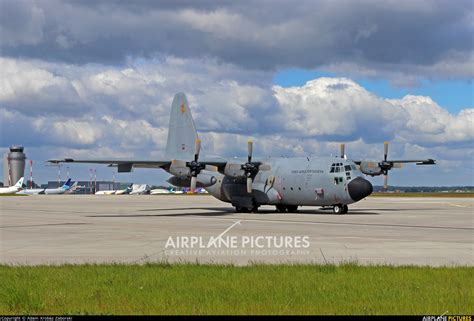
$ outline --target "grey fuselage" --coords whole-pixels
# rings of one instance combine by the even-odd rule
[[[351,204],[369,195],[372,191],[372,185],[366,180],[362,178],[362,174],[353,162],[340,157],[319,157],[315,158],[305,157],[303,158],[269,158],[258,161],[271,166],[271,170],[259,171],[253,180],[252,189],[252,194],[247,194],[245,178],[235,178],[216,173],[217,183],[205,189],[211,194],[222,201],[231,203],[237,206],[249,206],[253,204],[264,205],[275,205],[320,206],[329,206],[337,204]]]

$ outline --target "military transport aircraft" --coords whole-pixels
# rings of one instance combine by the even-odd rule
[[[174,175],[167,181],[176,186],[183,187],[190,186],[193,193],[197,187],[203,187],[212,195],[222,201],[230,203],[235,207],[237,212],[257,212],[259,205],[275,205],[278,212],[296,212],[299,206],[319,206],[332,207],[334,214],[348,213],[348,205],[359,201],[372,193],[373,188],[370,182],[362,177],[362,173],[373,176],[384,175],[386,186],[388,170],[400,167],[404,163],[415,163],[419,165],[428,165],[435,164],[434,159],[420,160],[389,160],[387,156],[389,144],[385,143],[383,160],[377,162],[357,160],[349,160],[344,153],[344,145],[341,145],[341,156],[335,157],[266,158],[253,159],[253,143],[248,141],[248,158],[234,158],[226,159],[219,157],[200,158],[201,141],[198,137],[185,93],[178,93],[173,98],[165,156],[163,160],[103,159],[75,159],[69,158],[48,160],[52,163],[66,162],[71,163],[91,163],[106,164],[117,167],[118,172],[129,172],[134,168],[161,168]]]

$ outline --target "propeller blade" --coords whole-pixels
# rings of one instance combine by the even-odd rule
[[[388,160],[387,159],[388,153],[388,143],[386,140],[384,143],[384,161]]]
[[[247,180],[247,191],[250,195],[252,192],[252,178],[248,177]]]
[[[385,190],[387,190],[388,186],[388,174],[384,174],[384,185],[383,185]]]
[[[194,193],[196,189],[197,181],[197,177],[193,176],[191,178],[191,185],[190,187],[191,193]]]
[[[341,158],[345,158],[345,144],[340,144],[340,156]]]
[[[248,143],[248,162],[250,163],[252,158],[253,150],[253,141],[249,140]]]
[[[200,139],[196,139],[195,144],[195,161],[197,162],[199,157],[201,146],[201,141]]]

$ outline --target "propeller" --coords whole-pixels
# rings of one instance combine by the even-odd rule
[[[189,169],[191,176],[191,193],[194,193],[196,190],[197,181],[197,177],[202,170],[206,168],[206,166],[200,163],[199,162],[199,154],[201,151],[201,141],[200,139],[196,139],[196,141],[194,145],[194,160],[193,160],[185,165],[190,168]]]
[[[252,193],[252,187],[253,181],[255,177],[259,171],[266,171],[271,169],[271,166],[267,164],[262,164],[259,162],[252,162],[253,148],[253,142],[248,140],[247,149],[248,151],[247,162],[243,164],[231,163],[227,164],[224,172],[226,176],[237,177],[246,177],[246,187],[248,194]]]
[[[190,190],[191,188],[191,193],[194,193],[196,189],[197,181],[197,176],[200,172],[200,171],[206,167],[201,164],[198,161],[201,148],[201,141],[202,140],[198,139],[195,142],[195,149],[194,160],[189,163],[188,165],[190,169],[191,175],[191,183]]]
[[[342,158],[346,158],[345,151],[345,144],[340,144],[340,157]]]
[[[384,143],[383,160],[378,162],[366,161],[362,161],[359,167],[363,173],[367,175],[373,176],[384,175],[383,182],[383,186],[386,191],[388,187],[388,173],[390,169],[397,168],[402,168],[403,164],[399,162],[395,162],[388,160],[388,150],[389,144],[386,140]],[[342,147],[341,150],[342,152]]]
[[[247,191],[249,194],[252,193],[252,189],[253,177],[257,174],[259,167],[258,169],[258,164],[252,162],[253,146],[253,141],[248,141],[248,158],[247,163],[243,164],[242,166],[242,170],[244,170],[246,178]]]
[[[191,192],[194,193],[196,189],[197,183],[197,177],[206,166],[199,162],[199,156],[201,148],[201,140],[197,139],[195,142],[194,158],[192,161],[188,162],[181,160],[173,160],[170,168],[170,172],[174,175],[181,177],[191,177],[190,188]]]
[[[384,176],[384,184],[383,186],[386,191],[388,187],[388,171],[392,169],[393,168],[402,168],[403,164],[394,162],[387,161],[388,153],[388,146],[389,144],[386,140],[384,143],[384,160],[378,164],[381,169]]]
[[[387,163],[388,151],[388,143],[386,140],[384,143],[384,161],[382,162],[382,166],[381,166],[384,177],[384,184],[383,186],[386,191],[388,187],[388,171],[393,165]]]

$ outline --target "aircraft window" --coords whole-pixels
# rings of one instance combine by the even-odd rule
[[[336,167],[335,170],[336,174],[338,172],[340,172],[340,168],[338,167]]]
[[[337,185],[338,183],[338,179],[336,176],[334,179],[334,184]]]
[[[332,167],[331,166],[330,173],[334,173],[335,169],[336,168]]]
[[[293,187],[291,187],[292,192],[293,191]]]
[[[346,171],[350,171],[351,170],[351,166],[347,165],[346,164],[345,169]]]
[[[351,165],[352,170],[357,170],[357,167],[355,165]]]
[[[341,177],[339,177],[339,182],[343,183],[341,182],[343,182],[343,178]]]

